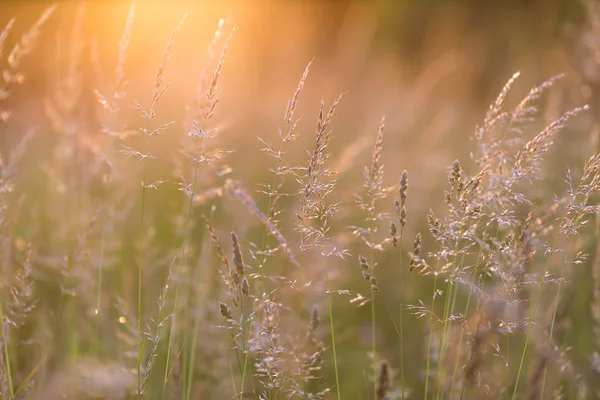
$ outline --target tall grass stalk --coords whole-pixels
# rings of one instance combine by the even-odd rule
[[[567,264],[568,255],[570,251],[572,244],[573,236],[570,236],[568,245],[564,255],[563,264],[561,270],[561,275],[559,280],[558,285],[556,296],[554,302],[554,306],[552,320],[549,334],[548,341],[552,341],[554,328],[555,327],[556,317],[557,312],[559,303],[562,284],[564,277],[565,272],[565,268]],[[547,372],[547,366],[545,366],[541,388],[541,399],[544,399],[544,391],[546,382]]]
[[[240,394],[240,400],[244,399],[243,398],[244,390],[245,379],[247,374],[247,370],[249,357],[249,351],[244,351],[244,362],[242,372],[242,376]],[[246,343],[250,340],[251,334],[251,328],[248,332],[247,336],[241,336],[245,343]],[[236,353],[237,351],[237,346],[236,348]],[[234,344],[235,346],[235,341]]]
[[[457,290],[454,285],[453,286],[449,277],[448,280],[444,305],[444,311],[443,318],[442,333],[439,340],[438,361],[442,359],[444,354],[444,347],[446,344],[446,337],[448,333],[449,327],[449,319],[451,304],[455,298]],[[438,384],[440,380],[439,373],[440,375],[440,361],[436,365],[434,388],[434,396],[437,400],[440,394]]]
[[[172,343],[175,329],[176,329],[176,322],[177,310],[179,301],[181,273],[186,263],[186,250],[188,246],[188,236],[192,210],[193,201],[198,173],[198,163],[196,160],[193,178],[189,195],[189,201],[187,207],[187,214],[185,222],[183,242],[181,246],[180,259],[178,265],[176,276],[177,283],[176,284],[173,308],[171,319],[171,323],[169,335],[166,360],[165,361],[165,370],[162,393],[162,398],[164,398],[168,378],[168,374],[170,363]]]
[[[333,356],[336,385],[337,399],[341,400],[341,392],[339,380],[338,364],[337,357],[335,335],[333,313],[331,294],[329,290],[329,276],[327,268],[325,268],[326,286],[326,290],[328,299],[328,303],[330,326],[330,331],[332,343]]]
[[[143,275],[144,253],[144,220],[145,206],[146,188],[147,164],[147,158],[143,158],[143,162],[141,202],[140,215],[140,222],[139,229],[140,233],[139,240],[139,254],[137,300],[137,335],[136,339],[137,347],[137,371],[138,399],[141,399],[142,393],[142,379],[141,368],[143,355],[142,346],[142,336],[141,323],[143,314],[142,313],[142,289]],[[148,154],[150,143],[150,136],[148,136],[146,146],[146,154]]]
[[[457,357],[454,368],[453,373],[452,383],[450,391],[450,397],[451,399],[454,392],[455,383],[455,379],[458,368],[459,361],[459,357]],[[472,291],[469,291],[469,295],[467,296],[467,300],[465,308],[465,316],[468,313],[472,296]],[[462,346],[462,340],[464,336],[465,329],[462,327],[459,342],[458,355],[460,353]],[[463,399],[464,393],[466,386],[463,378],[463,380],[460,399]]]
[[[232,385],[234,395],[236,393],[237,393],[236,385],[235,384],[235,380],[234,376],[233,369],[231,366],[231,364],[229,364],[230,373]]]
[[[427,400],[428,388],[430,372],[431,356],[432,340],[433,336],[432,332],[435,319],[434,312],[437,288],[438,273],[434,271],[434,280],[432,301],[431,310],[430,322],[428,342],[427,352],[426,369],[425,383],[424,390],[424,400]]]
[[[107,169],[103,199],[102,222],[100,245],[100,250],[98,270],[98,282],[97,299],[95,313],[98,317],[100,315],[102,297],[103,275],[106,237],[107,217],[108,193],[109,191],[108,186],[110,183],[110,165]],[[95,352],[97,352],[101,333],[102,324],[99,322],[98,327],[95,348]]]
[[[192,385],[195,367],[196,353],[197,340],[199,336],[200,317],[203,303],[204,301],[204,284],[207,280],[206,274],[208,273],[208,268],[202,268],[202,276],[200,280],[200,288],[198,291],[196,298],[194,322],[189,364],[185,392],[184,391],[186,400],[190,399],[192,391]],[[190,202],[190,206],[188,210],[188,224],[191,217],[191,200]],[[193,178],[196,179],[197,167],[196,163],[196,171]],[[193,194],[191,198],[193,200]],[[204,251],[207,247],[206,245]]]
[[[10,399],[14,398],[14,388],[12,379],[11,362],[9,352],[8,334],[5,322],[5,318],[3,305],[3,301],[0,301],[0,324],[2,333],[3,347],[3,354],[5,361],[4,361],[8,383]]]
[[[372,284],[371,286],[371,297],[372,295],[371,304],[371,328],[372,342],[373,364],[373,377],[374,383],[373,388],[374,398],[377,400],[378,396],[377,395],[377,367],[376,344],[376,328],[375,305],[375,290]]]
[[[246,344],[250,341],[252,331],[250,328],[247,335],[244,330],[245,328],[243,306],[243,298],[242,301],[242,349],[244,357],[244,363],[240,370],[242,375],[240,395],[240,400],[243,399],[244,388],[247,371],[248,363],[250,355],[248,350],[246,348]],[[267,257],[265,253],[267,247],[268,235],[269,231],[266,225],[264,228],[262,240],[261,253],[263,257],[259,265],[259,274],[263,276],[263,269],[267,261]],[[261,294],[264,289],[262,281],[259,278],[255,287],[255,294]],[[269,213],[273,203],[273,196],[270,194],[267,209]],[[276,178],[274,174],[271,187],[274,187]],[[251,314],[255,312],[254,304],[253,302]]]
[[[117,60],[115,73],[114,88],[111,100],[105,98],[96,90],[96,94],[104,108],[112,114],[119,113],[119,102],[125,95],[126,84],[124,71],[133,23],[135,10],[135,0],[133,0],[129,9],[124,31],[119,44],[119,51]],[[107,227],[109,208],[108,204],[110,195],[112,172],[112,165],[109,156],[114,150],[114,146],[115,136],[117,132],[107,131],[107,135],[106,164],[106,170],[104,182],[103,204],[102,217],[101,237],[98,273],[98,285],[97,301],[95,313],[100,316],[102,301],[103,277],[104,270]],[[100,322],[97,333],[96,353],[100,338],[102,324]]]
[[[441,360],[444,355],[444,349],[447,343],[446,338],[449,332],[450,318],[453,312],[458,290],[452,283],[452,277],[449,277],[447,286],[445,299],[443,321],[442,334],[439,343],[439,359]],[[438,389],[440,362],[438,362],[436,366],[435,398],[437,399],[441,393]],[[457,269],[462,267],[464,259],[464,254],[458,266],[456,264],[456,256],[452,265],[452,270],[451,274],[458,270]],[[454,250],[455,254],[458,248],[458,243],[457,241]]]
[[[410,269],[407,269],[405,280],[400,297],[400,316],[399,323],[400,357],[400,369],[401,391],[401,399],[404,400],[405,399],[405,395],[404,388],[405,390],[404,371],[404,352],[403,329],[404,300],[404,296],[410,275],[411,271]],[[402,267],[402,234],[401,232],[399,244],[400,243],[399,251],[400,253],[400,264]]]
[[[377,385],[377,380],[378,370],[377,366],[376,343],[376,332],[375,295],[376,293],[374,284],[371,284],[371,324],[372,346],[372,357],[373,379],[373,391],[374,399],[378,400]],[[373,244],[373,235],[375,228],[375,220],[374,215],[371,215],[370,238],[370,243]],[[374,252],[372,246],[370,249],[370,263],[374,272],[375,267]],[[374,208],[372,208],[373,213]]]
[[[531,324],[534,322],[537,311],[541,297],[543,286],[544,286],[550,263],[550,255],[546,261],[543,273],[538,290],[537,296],[531,314],[529,323],[526,330],[526,334],[525,341],[523,349],[521,356],[513,391],[511,399],[515,400],[516,397],[520,379],[524,364],[524,362],[530,339],[531,333]],[[550,254],[552,254],[556,248],[556,246],[560,232],[558,229],[553,244]]]
[[[510,336],[508,333],[506,336],[506,367],[507,371],[510,371]],[[507,373],[506,380],[506,387],[504,391],[505,393],[505,400],[508,400],[509,395],[509,391],[508,389],[510,381],[510,377],[509,373]],[[543,399],[543,394],[541,398]]]
[[[456,374],[458,370],[459,358],[457,355],[453,371],[452,382],[450,392],[450,398],[452,398],[454,391]],[[469,290],[465,307],[463,314],[465,316],[467,316],[469,311],[473,292],[473,290]],[[458,349],[457,354],[460,355],[462,347],[465,330],[465,326],[462,326],[458,343]],[[480,245],[475,260],[479,260],[482,254],[483,249]],[[497,227],[493,242],[497,242],[500,232],[500,231]],[[488,274],[484,274],[481,282],[482,288],[485,286],[485,282]],[[482,235],[484,238],[487,234],[489,227],[489,223],[484,230]],[[476,275],[476,269],[471,273],[473,281],[475,281]],[[465,385],[463,381],[461,392],[461,398],[463,397]],[[479,307],[481,299],[478,298],[477,303],[477,308]],[[463,265],[464,261],[464,254],[460,264]]]
[[[247,337],[244,331],[242,333],[242,348],[244,356],[244,360],[243,369],[241,369],[242,377],[240,395],[240,400],[242,400],[243,396],[245,380],[246,376],[249,357],[249,351],[247,351],[246,346],[251,337],[251,330],[250,328]],[[269,230],[265,225],[263,233],[261,251],[263,257],[259,265],[259,274],[263,275],[264,267],[267,261],[267,257],[265,253],[267,247]],[[262,281],[260,278],[255,286],[255,294],[261,294],[264,289]],[[270,194],[267,208],[267,212],[270,212],[273,204],[273,195]],[[271,188],[274,187],[277,176],[275,174],[272,179]],[[243,319],[244,315],[242,308],[242,329],[243,331],[245,326]],[[251,313],[254,313],[255,311],[253,302]],[[243,308],[243,301],[242,306]]]
[[[104,271],[106,242],[109,207],[110,188],[111,182],[111,166],[107,159],[107,165],[104,186],[102,215],[101,228],[100,249],[98,270],[97,297],[95,314],[98,318],[98,325],[94,351],[96,355],[99,349],[99,344],[102,334],[102,324],[100,318],[102,318],[101,314],[102,302],[103,275]],[[108,139],[109,144],[107,153],[112,152],[113,146],[113,139],[110,135]]]

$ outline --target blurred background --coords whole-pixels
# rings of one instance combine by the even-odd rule
[[[567,74],[543,101],[540,126],[556,118],[567,109],[589,103],[592,107],[565,136],[560,136],[547,157],[551,161],[542,174],[544,189],[540,196],[564,189],[563,180],[567,165],[581,166],[598,142],[593,129],[600,104],[600,31],[583,0],[523,0],[483,1],[401,0],[391,1],[137,1],[125,68],[127,92],[120,117],[125,130],[137,131],[143,124],[133,100],[149,105],[158,66],[172,30],[186,12],[187,17],[176,38],[164,77],[169,86],[157,107],[157,122],[178,121],[155,138],[150,152],[156,157],[148,166],[152,180],[166,181],[148,200],[148,222],[157,232],[157,258],[168,259],[179,244],[175,217],[184,204],[178,184],[184,170],[179,153],[189,104],[193,103],[198,79],[219,19],[224,19],[225,36],[234,25],[238,28],[229,47],[219,83],[218,119],[221,130],[215,143],[231,152],[224,157],[229,178],[240,181],[264,211],[269,200],[261,191],[274,165],[257,138],[275,140],[288,103],[308,62],[313,61],[296,113],[301,116],[299,138],[285,160],[292,165],[303,164],[314,143],[314,132],[321,99],[328,106],[340,93],[346,93],[332,122],[331,165],[340,175],[334,200],[341,203],[335,240],[352,251],[352,262],[333,261],[332,278],[340,289],[366,290],[354,257],[362,251],[347,227],[362,221],[353,196],[362,190],[363,168],[369,163],[380,119],[386,117],[383,156],[386,185],[397,185],[403,170],[409,171],[408,220],[405,235],[409,244],[417,232],[426,230],[426,216],[430,209],[442,208],[447,169],[457,157],[467,163],[476,146],[470,138],[503,85],[517,71],[522,72],[507,100],[512,105],[534,86],[559,73]],[[91,143],[104,133],[94,90],[105,91],[113,75],[130,4],[126,1],[60,2],[43,29],[33,52],[21,61],[22,83],[11,86],[10,96],[0,103],[11,115],[0,127],[0,149],[5,157],[31,127],[37,128],[20,173],[25,194],[12,232],[21,242],[40,241],[38,258],[43,259],[59,247],[53,222],[65,198],[79,198],[73,207],[88,210],[87,221],[102,198],[102,175],[100,171],[83,186],[74,186],[86,195],[63,192],[58,198],[53,194],[60,180],[46,167],[59,158],[83,175],[89,167],[89,154],[99,154]],[[363,370],[370,343],[370,314],[366,306],[355,313],[344,296],[334,298],[344,392],[368,393]],[[233,229],[248,242],[260,243],[263,231],[257,220],[231,199],[218,204],[215,220],[223,239]],[[3,58],[51,2],[33,1],[4,1],[0,18],[0,27],[15,17],[14,26],[4,45]],[[64,114],[78,126],[73,130],[85,145],[69,155],[57,156],[54,149],[64,133],[53,120],[52,104],[70,79],[76,82],[70,95],[75,99]],[[417,368],[407,370],[408,382],[417,387],[422,378],[424,324],[411,317],[414,326],[405,329],[406,341],[415,344],[406,350],[406,360],[416,360]],[[381,267],[382,303],[398,306],[401,270]],[[380,344],[393,364],[398,359],[394,326],[390,321],[380,323]],[[407,289],[408,302],[431,294],[431,279],[415,279]],[[110,279],[133,303],[133,281],[116,273]],[[134,222],[113,236],[114,244],[133,242],[137,234]],[[166,274],[163,262],[161,272],[148,277],[149,293],[158,291]],[[324,304],[322,288],[316,283],[314,293],[301,301],[308,311],[311,303]],[[115,253],[115,266],[133,259],[133,247]],[[281,217],[281,226],[293,234],[294,215],[290,212]],[[199,193],[214,186],[209,173],[199,186]],[[138,149],[143,142],[134,134],[124,143]],[[381,203],[382,211],[393,212],[392,198]],[[199,203],[197,214],[209,212],[212,203]],[[322,266],[315,265],[308,277],[318,279]],[[584,302],[592,287],[584,284],[580,302]],[[585,350],[591,339],[583,334],[579,347]],[[385,321],[389,311],[382,306],[380,320]],[[124,175],[139,173],[138,167],[130,167]],[[196,229],[198,244],[207,236]],[[138,221],[136,208],[128,221]],[[85,222],[76,220],[67,231]],[[391,257],[382,255],[380,265]],[[150,294],[147,305],[156,303]],[[476,169],[464,166],[470,174]]]
[[[558,73],[567,73],[546,111],[555,115],[569,105],[594,101],[598,76],[592,39],[584,35],[590,28],[584,2],[567,0],[539,1],[431,1],[333,1],[329,2],[277,1],[169,2],[145,1],[137,7],[125,69],[129,97],[143,102],[151,93],[154,76],[169,34],[185,12],[189,15],[177,38],[166,78],[170,84],[162,108],[166,119],[177,119],[195,94],[195,83],[219,18],[240,28],[232,45],[219,90],[227,132],[220,140],[230,143],[242,142],[249,151],[261,148],[256,137],[273,138],[288,99],[308,62],[315,58],[299,109],[305,123],[315,119],[321,98],[330,103],[338,93],[348,92],[338,114],[333,145],[340,149],[353,142],[356,155],[344,177],[360,171],[369,155],[367,138],[373,136],[382,115],[387,117],[385,164],[393,180],[392,171],[413,170],[413,191],[426,194],[437,182],[429,176],[443,176],[446,165],[470,152],[468,138],[497,92],[514,72],[522,72],[513,99],[521,97],[529,88]],[[26,81],[12,92],[9,102],[16,116],[3,126],[2,143],[14,143],[20,129],[43,114],[42,97],[55,83],[73,26],[79,2],[64,2],[49,21],[34,54],[23,63]],[[81,33],[82,88],[95,89],[102,85],[92,65],[95,51],[105,79],[112,75],[129,6],[127,1],[87,2]],[[4,2],[2,24],[15,17],[14,33],[26,30],[50,2]],[[258,167],[266,158],[253,159],[254,168],[238,168],[246,162],[243,156],[228,158],[240,180],[253,179],[265,169]],[[92,113],[95,99],[91,90],[84,91],[78,107],[80,113]],[[135,130],[137,112],[132,101],[127,109],[129,128]],[[575,147],[588,138],[579,136],[568,142]],[[7,38],[6,49],[20,37],[15,33]]]

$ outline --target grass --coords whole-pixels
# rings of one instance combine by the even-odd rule
[[[253,6],[239,7],[240,20],[209,18],[217,27],[211,36],[193,8],[171,27],[180,6],[158,8],[137,2],[125,5],[123,32],[94,28],[96,6],[50,6],[27,27],[9,19],[0,35],[0,127],[9,139],[1,143],[0,184],[0,397],[10,399],[199,399],[203,398],[310,399],[537,399],[597,396],[599,312],[598,231],[590,223],[597,218],[600,181],[597,128],[592,111],[595,87],[588,85],[591,107],[573,93],[586,92],[574,78],[560,74],[535,84],[538,74],[514,73],[502,87],[495,78],[476,83],[459,69],[448,75],[454,64],[475,69],[476,57],[442,57],[417,77],[395,69],[380,36],[390,35],[348,11],[338,32],[357,32],[349,48],[324,58],[304,54],[317,38],[333,43],[331,32],[321,31],[310,40],[281,33],[285,43],[261,42]],[[599,70],[591,38],[578,37],[582,58]],[[462,130],[475,114],[482,116],[472,135],[445,138],[434,133]],[[290,21],[308,22],[318,14],[283,16],[268,29],[271,35]],[[596,9],[588,5],[586,34],[594,38]],[[575,66],[570,74],[587,80],[590,67]],[[369,31],[382,48],[362,48]],[[34,60],[54,59],[48,71],[36,68]],[[282,75],[266,73],[273,56]],[[165,33],[166,45],[144,43]],[[359,69],[355,52],[362,52],[366,70]],[[253,81],[260,83],[258,94],[248,94]],[[449,104],[463,94],[471,103]],[[491,105],[478,108],[482,92]],[[57,37],[55,55],[48,48],[52,37]],[[438,49],[451,35],[433,40]],[[339,87],[345,75],[351,87]],[[278,56],[280,47],[294,50]],[[502,80],[507,71],[493,71]],[[565,295],[577,288],[577,298]]]

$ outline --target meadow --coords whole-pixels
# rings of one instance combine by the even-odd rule
[[[600,4],[596,1],[286,1],[154,1],[6,2],[0,20],[0,398],[9,400],[110,399],[451,399],[600,399],[600,152]]]

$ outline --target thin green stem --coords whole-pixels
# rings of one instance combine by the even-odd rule
[[[138,278],[137,319],[137,380],[138,388],[137,397],[141,400],[142,384],[141,366],[142,358],[142,343],[141,339],[142,335],[141,329],[142,311],[142,282],[143,274],[144,252],[143,254],[144,224],[145,198],[146,187],[147,163],[146,158],[144,158],[143,163],[142,188],[141,201],[140,226],[140,250],[139,255]],[[150,139],[148,135],[146,150],[146,155],[148,152]]]
[[[229,366],[230,368],[230,374],[233,388],[234,394],[237,393],[237,389],[236,388],[234,376],[232,367],[231,366],[231,362]]]
[[[571,236],[566,250],[561,270],[561,274],[558,286],[555,302],[551,326],[548,341],[552,340],[556,319],[562,284],[563,279],[567,262],[568,255],[570,251],[572,244],[572,236]],[[545,398],[544,397],[544,391],[546,382],[547,372],[547,367],[544,367],[544,373],[542,382],[541,393],[541,399]]]
[[[104,189],[102,217],[102,227],[100,249],[98,273],[97,305],[95,312],[96,316],[100,317],[101,304],[102,300],[103,276],[105,257],[106,231],[107,223],[109,189],[111,174],[111,169],[110,164],[107,163],[106,181]],[[98,320],[98,327],[95,345],[95,352],[97,353],[99,345],[101,333],[102,323]],[[110,152],[112,147],[110,144],[112,143],[112,137],[109,137],[109,147],[108,152]]]
[[[376,343],[376,327],[375,304],[375,285],[371,283],[371,324],[372,346],[373,391],[374,399],[378,400],[377,389],[377,366]],[[375,207],[375,200],[372,200],[371,207],[369,236],[369,241],[372,245],[374,241],[375,223],[376,217],[374,213]],[[369,261],[371,268],[371,273],[374,273],[375,265],[374,250],[371,244],[369,254]]]
[[[241,381],[242,387],[241,385],[240,400],[244,399],[243,398],[244,386],[247,369],[248,361],[248,351],[245,351],[244,362],[242,376],[242,383]],[[245,338],[244,344],[248,341],[250,340],[251,332],[253,331],[249,330],[248,331],[247,337],[246,335]]]
[[[78,333],[76,329],[69,329],[69,350],[70,360],[73,364],[77,361],[78,357],[79,349],[79,340]],[[77,305],[75,299],[75,295],[70,295],[67,301],[67,305],[69,320],[72,321],[76,321],[76,309]]]
[[[186,261],[186,250],[188,243],[188,237],[191,217],[193,201],[195,190],[198,171],[198,164],[196,161],[193,179],[189,196],[190,197],[187,209],[187,215],[185,225],[183,242],[181,248],[180,261],[178,265],[176,276],[176,281],[177,281],[171,322],[168,344],[166,361],[165,362],[165,372],[163,381],[162,396],[163,400],[165,394],[171,355],[171,351],[174,331],[176,324],[177,307],[178,307],[180,289],[181,273],[183,266]]]
[[[376,345],[376,328],[375,305],[375,290],[372,284],[371,287],[371,297],[372,295],[371,304],[371,316],[372,314],[371,322],[372,328],[371,332],[372,336],[372,343],[373,365],[373,375],[374,383],[373,388],[374,398],[377,400],[378,396],[377,395],[377,368]]]
[[[106,206],[107,200],[108,194],[107,196],[108,189],[105,188],[104,201],[104,207],[102,219],[102,230],[101,237],[98,273],[97,307],[96,307],[95,314],[99,316],[101,307],[101,300],[103,277],[104,257],[106,232],[107,215]],[[100,334],[100,330],[101,324],[99,324],[98,333],[97,344]],[[107,180],[106,184],[108,184],[109,175],[107,175]]]
[[[445,299],[444,306],[442,333],[440,336],[438,347],[438,360],[442,359],[444,350],[445,342],[445,337],[447,333],[449,321],[449,317],[451,301],[452,296],[455,291],[452,284],[450,279],[448,279]],[[435,375],[434,390],[434,398],[437,398],[439,393],[438,390],[438,385],[440,369],[440,361],[436,365]]]
[[[457,357],[455,363],[453,374],[451,389],[449,398],[452,398],[454,390],[456,373],[457,373],[459,361],[459,357]],[[472,295],[472,291],[469,291],[467,298],[467,302],[465,307],[465,311],[464,315],[466,316],[468,313],[470,305]],[[457,354],[460,354],[462,346],[462,340],[464,336],[464,327],[461,331],[460,337],[458,343],[459,348]],[[461,392],[461,400],[464,393],[465,385],[463,381]]]
[[[10,399],[14,399],[14,388],[12,379],[11,364],[9,353],[9,347],[7,330],[5,324],[5,320],[2,301],[0,301],[0,321],[1,329],[2,333],[5,363],[6,373],[8,384],[9,389]]]
[[[241,387],[240,400],[242,399],[247,368],[248,362],[249,352],[245,350],[245,346],[247,341],[250,337],[251,329],[248,334],[247,340],[243,343],[244,349],[244,364],[242,374],[242,380]],[[267,247],[268,231],[266,225],[263,233],[262,248],[262,254]],[[255,293],[261,293],[263,290],[262,280],[257,280],[257,284],[256,286]],[[259,266],[259,274],[262,275],[263,273],[263,269],[267,259],[266,255],[264,255],[262,261]],[[270,194],[267,209],[267,213],[271,214],[270,213],[271,208],[273,204],[273,193]],[[272,191],[277,178],[274,174],[271,185],[271,189]],[[270,214],[266,217],[270,218]],[[241,337],[245,337],[244,333]]]
[[[506,334],[506,354],[507,352],[506,361],[506,367],[507,371],[510,371],[509,365],[510,359],[510,334]],[[509,375],[507,372],[506,382],[506,386],[508,389],[509,381]],[[505,390],[505,399],[508,400],[509,392],[508,390]]]
[[[330,330],[332,341],[332,345],[336,383],[337,399],[341,400],[341,396],[339,378],[337,358],[335,337],[333,315],[333,309],[332,305],[331,294],[329,291],[329,277],[327,268],[325,269],[326,283],[326,288],[328,300],[329,313],[330,325]]]
[[[187,383],[185,393],[186,399],[189,400],[191,395],[192,387],[193,375],[195,368],[195,364],[197,340],[199,336],[200,316],[204,299],[204,292],[202,287],[198,291],[195,308],[196,312],[194,318],[194,325],[191,348],[190,351],[190,359],[189,363],[187,379]],[[201,282],[206,282],[207,278],[203,275],[207,273],[207,268],[203,268],[202,273]],[[243,298],[242,300],[242,317],[243,315]]]
[[[430,371],[431,355],[432,338],[433,336],[432,332],[434,319],[434,315],[431,315],[430,319],[430,323],[428,343],[427,359],[426,364],[426,372],[424,392],[424,400],[427,400],[428,388]],[[437,271],[434,276],[434,282],[433,291],[432,304],[431,308],[433,314],[436,296],[437,286],[437,280],[438,276]]]
[[[447,345],[447,339],[450,326],[450,316],[453,315],[457,297],[458,288],[452,285],[452,276],[448,280],[447,293],[445,301],[444,311],[443,328],[438,351],[439,359],[443,359],[445,352],[445,348]],[[444,374],[440,380],[439,375],[440,362],[436,367],[436,380],[435,384],[436,396],[435,394],[436,399],[443,395],[443,391],[438,391],[438,382],[446,376]],[[458,267],[461,268],[464,264],[464,254],[462,254]],[[456,257],[453,262],[452,272],[456,272]],[[455,253],[458,249],[458,241],[455,246]]]
[[[456,375],[458,368],[459,358],[457,355],[455,363],[452,377],[452,381],[449,398],[453,398],[453,394],[455,386],[455,381]],[[470,306],[473,291],[469,290],[466,303],[465,310],[463,314],[464,319],[468,314]],[[460,335],[458,343],[458,349],[457,354],[461,353],[462,344],[462,340],[464,336],[465,330],[464,325],[461,329]],[[500,231],[497,227],[493,243],[497,242],[500,232]],[[479,260],[481,256],[483,248],[479,245],[479,250],[477,255],[476,260]],[[489,228],[489,225],[487,225],[481,237],[486,237],[487,232]],[[463,383],[461,391],[461,399],[464,394],[465,385]],[[487,275],[483,275],[482,285],[484,286],[486,281]],[[464,265],[464,253],[460,264],[460,266]],[[473,281],[476,275],[476,270],[472,271]],[[478,299],[477,303],[477,307],[479,307],[480,299]],[[453,301],[457,300],[456,299],[456,290],[455,293]],[[452,311],[454,308],[454,303],[452,306]]]
[[[403,304],[401,299],[400,307],[401,306],[399,326],[400,332],[400,365],[401,387],[401,399],[404,400],[405,396],[404,391],[404,374],[403,351]]]
[[[404,285],[400,297],[400,314],[399,325],[400,347],[400,366],[401,388],[401,399],[404,400],[405,396],[404,389],[405,384],[404,379],[404,353],[403,349],[404,345],[403,338],[403,323],[404,305],[403,301],[404,299],[404,295],[410,275],[411,270],[409,268],[405,280]],[[402,268],[402,233],[401,231],[400,240],[400,265]]]
[[[545,281],[549,267],[550,261],[551,256],[548,256],[540,283],[536,300],[531,314],[530,321],[527,327],[526,331],[526,335],[525,342],[516,378],[512,396],[512,400],[516,399],[516,396],[520,378],[522,371],[527,350],[530,338],[531,332],[531,325],[534,321],[537,310],[541,297],[542,291]],[[552,249],[551,255],[555,248],[558,240],[559,230],[557,232]]]

